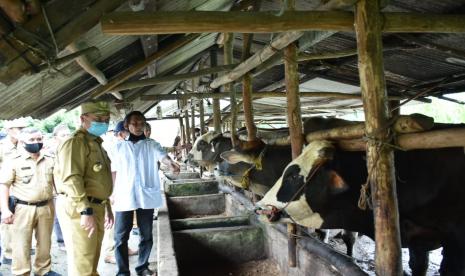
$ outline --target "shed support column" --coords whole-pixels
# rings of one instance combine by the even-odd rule
[[[185,101],[184,104],[185,112],[184,110],[185,127],[186,137],[186,141],[187,143],[191,143],[190,126],[189,117],[189,113],[187,108],[187,101]]]
[[[236,92],[235,94],[233,83],[228,83],[224,85],[225,91],[229,91],[230,99],[231,124],[230,126],[231,136],[231,140],[233,147],[236,143],[236,135],[237,115],[236,108],[237,110],[236,97]],[[224,42],[223,46],[224,54],[224,65],[228,65],[233,63],[233,45],[234,35],[231,33],[224,33]]]
[[[195,134],[195,105],[192,99],[191,106],[191,127],[192,143],[194,143],[196,139]]]
[[[294,159],[301,154],[303,143],[303,137],[300,100],[299,97],[299,82],[297,68],[297,46],[293,43],[284,49],[285,76],[287,100],[287,121],[288,121],[292,153],[292,158]],[[288,224],[288,255],[289,257],[288,262],[290,267],[296,267],[296,224]]]
[[[252,81],[250,73],[246,73],[243,78],[242,83],[243,88],[242,95],[244,115],[244,119],[247,131],[247,140],[252,141],[256,139],[256,131],[257,133],[256,127],[254,123],[253,111],[252,98]],[[250,57],[250,50],[252,42],[252,34],[243,34],[243,49],[244,51],[242,57],[242,62],[243,62]]]
[[[358,47],[359,71],[363,102],[366,121],[366,134],[369,138],[367,146],[367,162],[368,172],[372,171],[372,176],[370,180],[375,226],[376,252],[376,274],[380,276],[402,275],[401,250],[399,228],[399,221],[395,182],[393,149],[382,144],[391,142],[390,131],[387,126],[388,118],[387,96],[383,69],[382,38],[381,32],[382,22],[378,0],[360,0],[356,7],[355,21],[356,35]]]
[[[199,100],[199,111],[200,125],[200,129],[201,129],[200,133],[203,134],[205,133],[205,129],[204,106],[204,102],[201,98],[201,100]]]
[[[221,133],[221,115],[220,102],[219,98],[215,98],[212,100],[213,112],[213,117],[214,131],[217,133]],[[216,49],[214,49],[210,51],[210,59],[211,67],[216,67],[217,65],[217,58]],[[216,78],[216,74],[212,74],[212,79]],[[214,91],[217,92],[219,91]]]

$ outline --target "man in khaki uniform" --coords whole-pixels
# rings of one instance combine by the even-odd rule
[[[107,154],[101,145],[102,140],[99,136],[107,132],[110,115],[109,105],[105,102],[88,102],[81,105],[81,127],[58,147],[54,173],[57,180],[57,191],[59,195],[57,201],[57,213],[62,229],[67,251],[68,275],[73,276],[81,276],[98,275],[97,268],[105,228],[111,228],[114,221],[110,204],[108,199],[112,192],[112,181],[110,163]]]
[[[23,118],[19,118],[14,120],[5,122],[5,127],[8,133],[7,137],[0,141],[0,169],[5,162],[5,161],[12,158],[16,158],[19,154],[17,150],[18,138],[21,130],[27,126],[27,121]],[[7,224],[1,224],[0,227],[1,244],[2,254],[2,264],[11,264],[12,253],[11,240],[11,225]]]
[[[30,275],[31,269],[31,260],[30,253],[33,231],[35,231],[37,243],[34,270],[35,275],[56,275],[51,269],[51,257],[50,252],[54,213],[53,198],[53,159],[41,153],[41,149],[43,145],[43,136],[39,130],[31,128],[26,128],[21,131],[21,143],[26,151],[5,163],[0,173],[0,190],[2,214],[2,223],[12,224],[12,232],[14,236],[12,243],[12,253],[13,261],[11,270],[14,275]],[[9,210],[8,199],[11,191],[16,203],[14,214]]]

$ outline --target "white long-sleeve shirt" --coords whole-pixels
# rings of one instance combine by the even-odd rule
[[[146,209],[153,209],[162,206],[162,199],[160,189],[160,182],[157,161],[161,161],[166,155],[160,144],[152,139],[145,139],[134,143],[127,141],[119,141],[116,145],[112,154],[112,171],[116,172],[116,176],[113,193],[114,199],[113,211],[131,211],[139,208]]]

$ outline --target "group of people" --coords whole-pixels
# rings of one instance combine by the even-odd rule
[[[72,134],[56,130],[57,149],[43,149],[43,135],[39,130],[12,122],[7,128],[9,133],[0,146],[0,200],[2,229],[1,233],[3,256],[12,259],[11,272],[15,275],[31,275],[31,261],[30,254],[34,232],[36,242],[34,262],[32,272],[36,275],[56,275],[51,269],[51,237],[54,224],[55,212],[62,232],[62,239],[67,255],[68,275],[75,276],[98,275],[97,270],[104,235],[114,249],[114,261],[106,255],[105,262],[115,262],[118,268],[117,275],[130,275],[129,262],[129,254],[138,254],[137,275],[155,275],[148,262],[153,243],[152,231],[154,212],[162,203],[158,171],[159,162],[163,164],[175,173],[179,172],[180,166],[168,156],[165,149],[157,142],[149,137],[150,126],[141,112],[133,111],[127,114],[123,121],[118,123],[114,131],[117,141],[104,149],[101,136],[108,131],[110,116],[110,107],[108,102],[85,102],[81,105],[80,128]],[[138,250],[130,250],[127,246],[135,215],[140,237]],[[55,229],[58,242],[60,242],[59,231]],[[180,146],[168,150],[180,150]]]

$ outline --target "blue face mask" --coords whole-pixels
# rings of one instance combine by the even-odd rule
[[[88,132],[93,135],[98,137],[102,135],[107,132],[109,125],[108,123],[91,121],[91,125],[90,128],[87,129]]]

